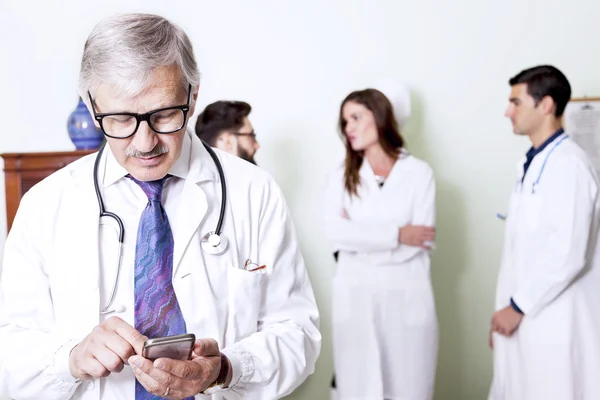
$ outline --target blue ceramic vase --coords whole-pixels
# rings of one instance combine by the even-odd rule
[[[102,144],[104,137],[101,129],[96,127],[94,123],[93,118],[89,112],[84,102],[79,97],[79,101],[75,109],[69,116],[67,124],[67,129],[71,140],[78,150],[89,150],[98,149]]]

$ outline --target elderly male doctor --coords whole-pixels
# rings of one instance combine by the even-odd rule
[[[284,199],[277,185],[263,170],[217,150],[228,190],[222,236],[228,239],[228,248],[220,255],[202,251],[201,238],[216,227],[222,198],[219,170],[200,140],[185,130],[198,94],[199,75],[190,40],[180,28],[160,16],[141,14],[115,16],[97,25],[86,42],[81,67],[79,92],[106,135],[108,146],[101,155],[97,173],[99,189],[106,211],[120,216],[124,229],[122,260],[118,259],[119,229],[113,218],[101,217],[93,179],[95,154],[77,161],[34,186],[24,197],[7,240],[1,283],[6,305],[0,323],[0,383],[5,395],[18,399],[243,399],[277,399],[292,392],[313,372],[321,344],[315,299]],[[190,361],[160,358],[153,362],[140,356],[145,339],[193,332],[198,338]],[[113,302],[110,293],[116,288]]]
[[[599,185],[595,170],[581,148],[562,129],[561,118],[571,94],[569,82],[559,70],[551,66],[539,66],[521,72],[509,81],[511,86],[510,103],[506,115],[510,118],[516,134],[527,135],[533,145],[518,167],[516,187],[511,199],[507,218],[504,249],[497,287],[496,310],[492,318],[490,342],[494,351],[494,375],[489,400],[600,400],[600,248],[598,241],[600,202]]]

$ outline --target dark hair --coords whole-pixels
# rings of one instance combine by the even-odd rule
[[[195,129],[196,135],[210,145],[214,147],[216,141],[221,133],[226,130],[233,130],[238,129],[243,125],[244,119],[251,113],[251,107],[248,103],[240,101],[218,101],[208,105],[198,117],[196,122]]]
[[[556,105],[554,113],[555,117],[560,117],[564,112],[566,106],[571,96],[571,88],[569,82],[564,74],[556,68],[550,65],[541,65],[524,70],[509,80],[509,84],[512,86],[519,84],[526,84],[528,93],[535,101],[536,106],[546,96],[550,96]]]
[[[401,149],[405,146],[405,142],[399,131],[398,124],[395,118],[392,105],[387,97],[381,92],[375,89],[370,88],[352,92],[344,99],[340,107],[339,120],[339,133],[346,148],[345,169],[344,177],[346,190],[349,194],[358,196],[358,187],[360,183],[359,171],[363,161],[364,154],[353,150],[344,131],[347,123],[343,117],[343,108],[346,103],[353,102],[363,105],[373,113],[378,133],[379,142],[385,153],[394,158],[397,158]]]

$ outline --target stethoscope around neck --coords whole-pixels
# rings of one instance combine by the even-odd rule
[[[123,223],[120,217],[116,214],[106,210],[99,186],[98,177],[98,172],[100,161],[106,145],[106,142],[101,148],[98,153],[95,160],[93,174],[94,186],[99,208],[99,218],[108,217],[114,220],[118,226],[118,239],[119,243],[118,254],[118,262],[115,280],[110,294],[108,303],[100,312],[101,316],[115,312],[124,312],[124,307],[110,308],[114,302],[118,285],[121,270],[124,235],[125,232]],[[222,233],[226,204],[226,184],[223,169],[218,157],[214,151],[206,142],[202,141],[202,143],[212,158],[219,173],[221,190],[221,203],[219,217],[215,230],[207,233],[201,238],[201,248],[207,253],[213,255],[219,255],[224,253],[228,246],[228,240]]]
[[[561,136],[553,146],[545,157],[541,168],[536,179],[532,184],[531,193],[532,195],[536,194],[537,188],[538,187],[544,171],[545,167],[550,156],[553,152],[563,141],[570,136],[566,134]],[[522,190],[523,183],[524,177],[520,177],[522,178],[518,178],[515,184],[515,191]],[[496,217],[504,222],[509,217],[505,214],[497,213]]]
[[[531,194],[535,194],[538,186],[543,174],[546,165],[549,158],[557,147],[566,139],[570,136],[567,134],[561,136],[553,146],[545,157],[541,168],[535,181],[533,182],[531,190]],[[522,180],[525,178],[523,177],[517,180],[515,190],[519,189],[522,185]]]

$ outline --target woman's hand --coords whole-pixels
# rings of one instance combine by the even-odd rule
[[[407,245],[420,247],[429,250],[431,249],[431,244],[434,242],[436,233],[435,227],[416,225],[407,225],[399,229],[399,242]]]

